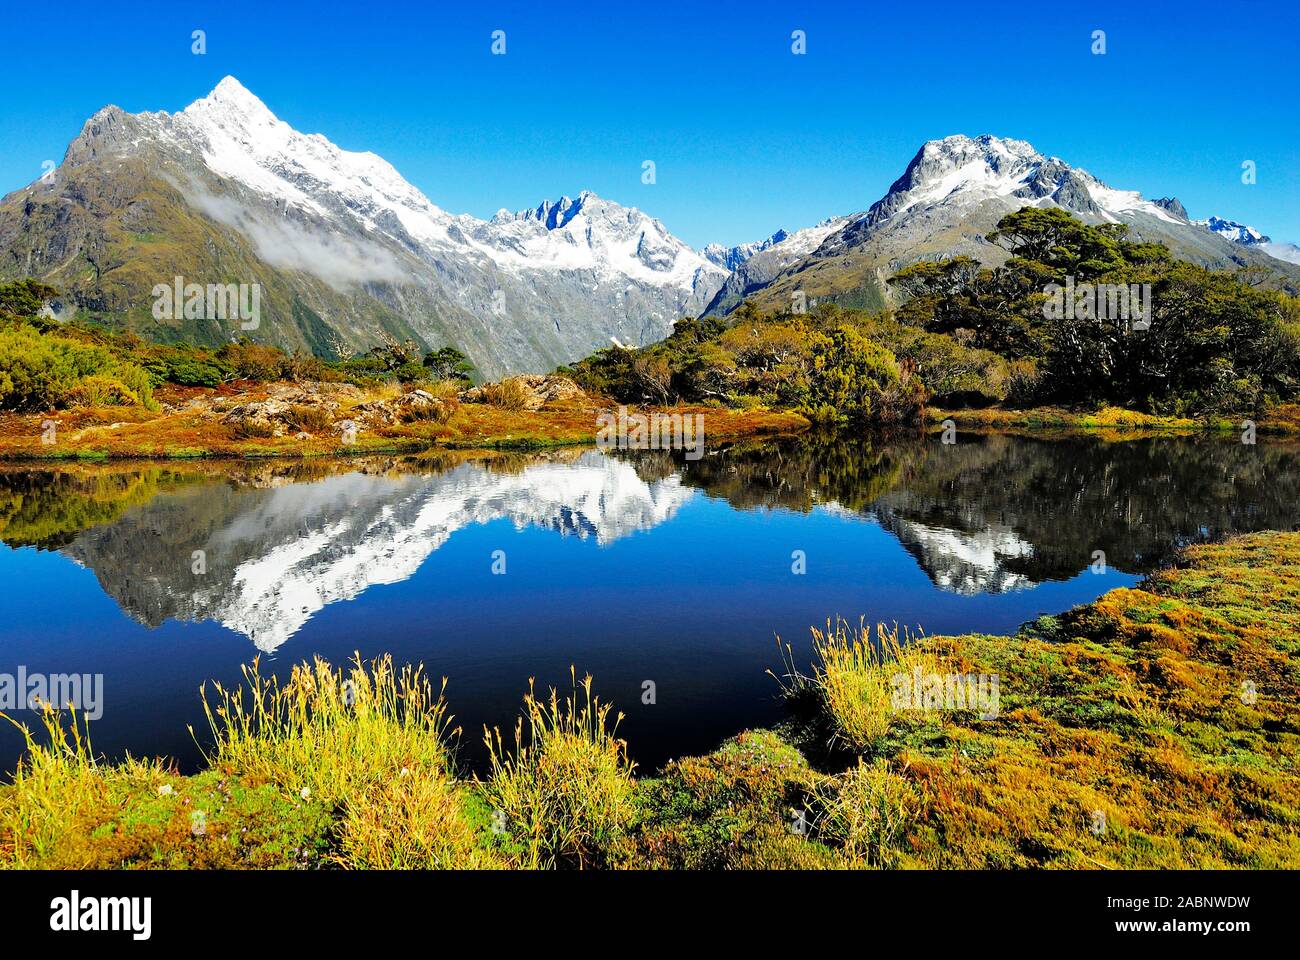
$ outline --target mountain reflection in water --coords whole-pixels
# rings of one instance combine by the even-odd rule
[[[371,459],[325,463],[134,464],[0,469],[0,537],[11,549],[0,553],[4,573],[48,578],[60,593],[52,607],[14,591],[0,601],[5,671],[40,660],[51,670],[84,671],[98,656],[175,687],[173,715],[112,722],[112,675],[107,676],[109,744],[149,753],[157,724],[191,722],[199,671],[229,675],[232,648],[156,646],[175,624],[219,626],[259,650],[297,661],[319,652],[337,661],[353,649],[431,661],[454,681],[463,674],[481,702],[456,711],[472,719],[517,698],[522,680],[561,661],[612,675],[617,705],[629,708],[629,741],[651,763],[775,717],[774,690],[761,672],[773,657],[773,632],[795,641],[828,615],[895,620],[930,631],[1011,631],[1022,621],[1092,598],[1166,561],[1179,545],[1232,532],[1295,527],[1300,477],[1293,444],[1153,439],[1114,443],[987,436],[948,446],[929,440],[887,443],[810,436],[732,444],[689,462],[662,452],[620,456],[579,449],[485,458]],[[642,676],[682,695],[651,710],[635,708]],[[100,601],[68,573],[41,565],[52,552],[94,574]],[[131,619],[117,624],[95,607],[106,594]],[[1105,552],[1107,573],[1088,573],[1096,550]],[[808,574],[792,573],[793,552],[805,551]],[[499,549],[506,574],[491,573]]]
[[[94,571],[106,591],[140,622],[154,626],[168,619],[215,621],[249,638],[263,651],[273,652],[327,604],[353,599],[372,586],[405,581],[457,531],[472,524],[508,519],[518,530],[530,525],[605,543],[664,522],[690,494],[675,476],[646,483],[629,464],[590,451],[575,457],[516,465],[514,470],[468,462],[435,473],[409,472],[394,464],[372,464],[364,471],[293,483],[292,476],[260,478],[251,485],[203,484],[161,495],[110,524],[88,529],[61,550]],[[191,557],[202,550],[205,574],[193,575]]]

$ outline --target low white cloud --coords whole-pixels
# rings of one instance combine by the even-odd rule
[[[406,283],[411,279],[394,254],[377,244],[313,231],[299,223],[249,206],[232,197],[214,194],[194,180],[179,187],[193,206],[215,221],[239,231],[250,241],[257,256],[273,267],[304,272],[318,278],[338,292],[346,292],[365,283]]]
[[[1259,244],[1257,248],[1278,259],[1295,264],[1300,264],[1300,246],[1289,243],[1268,242]]]

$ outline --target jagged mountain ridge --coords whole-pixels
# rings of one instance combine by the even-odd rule
[[[1086,171],[1039,152],[1028,142],[985,135],[975,138],[957,135],[925,143],[884,196],[863,212],[844,217],[812,250],[766,277],[744,278],[748,264],[734,272],[707,310],[722,315],[749,298],[761,309],[788,309],[797,291],[807,300],[829,299],[850,305],[880,307],[888,303],[886,280],[895,272],[915,260],[965,254],[990,265],[1004,262],[1007,252],[984,238],[1001,217],[1025,206],[1058,207],[1090,223],[1125,223],[1134,238],[1165,243],[1178,257],[1220,270],[1251,265],[1269,268],[1287,289],[1300,290],[1300,270],[1260,249],[1244,248],[1192,221],[1177,198],[1145,199],[1138,192],[1113,189]]]
[[[667,336],[678,316],[701,312],[727,273],[673,236],[657,219],[587,192],[514,214],[503,211],[489,221],[443,212],[377,154],[344,151],[319,134],[303,135],[279,119],[254,95],[228,76],[210,94],[177,113],[129,113],[107,106],[88,121],[54,174],[6,197],[0,206],[0,275],[40,277],[68,291],[71,308],[116,318],[149,337],[219,343],[242,334],[236,325],[205,320],[160,323],[149,314],[151,289],[179,275],[198,283],[261,283],[263,324],[253,335],[261,341],[328,354],[336,343],[363,350],[385,333],[414,337],[429,347],[452,344],[465,351],[485,376],[553,368],[610,343],[640,344]]]
[[[617,341],[632,346],[664,338],[681,315],[728,313],[747,298],[762,308],[788,309],[797,290],[807,301],[828,298],[848,305],[878,307],[888,304],[887,276],[916,259],[965,254],[993,264],[1006,253],[983,238],[1002,215],[1027,204],[1059,206],[1091,222],[1125,222],[1137,237],[1168,243],[1178,256],[1213,267],[1266,266],[1290,289],[1300,289],[1297,248],[1248,233],[1235,238],[1191,220],[1177,199],[1145,200],[1136,192],[1115,189],[1018,139],[954,136],[925,143],[890,190],[867,210],[747,244],[694,251],[646,214],[585,192],[483,220],[442,211],[379,156],[342,150],[323,137],[294,131],[231,77],[216,89],[178,113],[129,114],[109,106],[88,120],[55,173],[0,201],[0,276],[38,276],[69,292],[59,316],[81,311],[121,323],[155,339],[219,343],[245,334],[238,324],[197,318],[162,322],[149,315],[152,288],[179,275],[196,282],[260,282],[263,321],[253,338],[324,355],[369,348],[386,335],[415,338],[430,347],[452,344],[467,352],[484,377],[551,368]]]
[[[714,243],[706,245],[701,252],[711,262],[728,271],[733,271],[742,266],[757,254],[785,241],[790,235],[783,227],[764,240],[727,247]]]
[[[828,237],[851,222],[852,217],[837,217],[791,233],[781,230],[768,239],[757,244],[747,244],[725,250],[714,247],[715,255],[734,265],[725,282],[709,303],[705,312],[716,314],[728,312],[750,295],[768,285],[785,270],[809,255]],[[710,248],[705,248],[708,257]]]
[[[1269,243],[1271,239],[1250,226],[1215,216],[1211,216],[1207,219],[1192,221],[1195,225],[1203,227],[1211,232],[1232,242],[1246,246],[1250,246]]]
[[[1300,264],[1300,248],[1297,244],[1276,242],[1251,226],[1216,216],[1212,216],[1205,220],[1192,221],[1197,225],[1201,226],[1213,233],[1241,246],[1249,247],[1262,251],[1275,258],[1289,263]]]

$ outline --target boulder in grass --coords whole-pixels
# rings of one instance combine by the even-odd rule
[[[579,385],[571,379],[563,376],[525,374],[494,384],[487,384],[467,389],[459,394],[459,399],[466,403],[498,403],[497,397],[508,387],[518,398],[509,405],[530,412],[553,406],[584,404],[590,399]]]
[[[288,413],[291,406],[286,401],[277,399],[266,399],[243,403],[232,408],[221,417],[221,422],[233,428],[238,432],[247,436],[274,437],[284,436],[288,431]]]
[[[390,400],[374,401],[357,406],[352,412],[358,421],[368,426],[387,426],[419,420],[434,420],[442,422],[449,418],[458,403],[454,398],[440,398],[422,389],[414,389]]]

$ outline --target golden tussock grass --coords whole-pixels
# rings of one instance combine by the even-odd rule
[[[92,865],[93,860],[66,848],[70,823],[102,819],[113,800],[109,786],[91,748],[86,721],[73,711],[66,723],[61,712],[46,704],[39,714],[38,729],[42,735],[5,715],[23,734],[26,750],[13,776],[12,786],[0,793],[0,863],[10,868],[78,868]],[[153,761],[137,761],[129,758],[112,772],[119,778],[131,782],[147,781],[160,772],[161,766]]]
[[[545,700],[536,697],[531,679],[523,711],[515,726],[512,743],[505,740],[499,729],[484,731],[492,769],[483,789],[506,845],[515,848],[519,864],[531,868],[566,866],[578,868],[601,865],[602,857],[620,840],[632,817],[633,778],[625,743],[615,735],[622,713],[610,720],[611,707],[593,695],[590,675],[579,683],[573,675],[571,691],[562,699],[553,687]]]
[[[847,867],[891,868],[899,865],[898,845],[918,818],[922,808],[922,797],[916,786],[904,774],[894,773],[888,760],[880,759],[871,764],[859,758],[857,765],[838,777],[830,779],[819,796],[817,830],[818,837],[838,849]]]
[[[259,675],[257,660],[245,670],[245,684],[231,691],[213,683],[211,698],[201,691],[210,732],[206,771],[185,778],[159,761],[107,764],[97,760],[75,714],[68,725],[53,710],[42,714],[43,738],[27,732],[27,753],[9,786],[0,790],[0,855],[9,867],[220,866],[473,867],[494,865],[496,859],[476,843],[477,828],[466,812],[463,787],[453,778],[452,755],[456,735],[443,698],[418,668],[395,669],[383,658],[337,670],[320,660],[295,667],[285,683]]]
[[[483,390],[487,403],[508,411],[523,411],[529,398],[529,391],[521,380],[514,378],[506,378],[499,382],[484,385]]]
[[[828,621],[824,629],[812,628],[813,663],[811,676],[803,675],[794,664],[793,652],[788,645],[782,649],[788,673],[781,681],[790,697],[811,694],[818,700],[833,740],[856,752],[868,749],[894,725],[908,720],[894,705],[895,675],[909,675],[918,669],[924,674],[944,673],[940,659],[921,637],[911,637],[897,626],[876,625],[874,632],[862,621],[856,627],[841,619]]]
[[[458,737],[443,694],[418,667],[395,669],[387,658],[337,669],[319,660],[294,668],[284,683],[261,677],[255,661],[237,690],[207,689],[207,769],[184,777],[161,761],[97,759],[80,718],[45,711],[11,783],[0,787],[0,865],[11,867],[484,867],[1255,868],[1300,866],[1300,677],[1300,533],[1262,533],[1188,549],[1176,565],[1058,616],[1039,618],[1014,636],[907,637],[897,629],[834,622],[814,633],[811,676],[790,668],[782,682],[794,702],[814,707],[775,731],[744,732],[707,755],[675,760],[655,777],[636,780],[615,712],[573,671],[568,692],[529,693],[512,732],[484,731],[490,761],[482,778],[457,777],[454,753]],[[1000,708],[988,717],[971,710],[895,710],[893,676],[918,670],[932,674],[985,674],[1000,677]]]
[[[269,431],[236,432],[217,416],[186,408],[157,413],[138,407],[110,407],[61,411],[55,414],[0,414],[0,459],[28,460],[166,458],[245,458],[347,456],[446,449],[529,449],[561,445],[594,444],[599,427],[594,410],[571,405],[531,411],[483,403],[458,403],[445,386],[433,384],[423,387],[441,401],[440,408],[423,417],[392,425],[363,427],[351,445],[343,447],[336,432],[327,429],[300,440],[291,433],[278,437],[263,435]],[[719,408],[681,407],[670,411],[683,414],[706,413],[709,442],[753,436],[801,432],[810,426],[807,419],[795,413],[766,410],[737,411]],[[262,396],[251,388],[247,392],[224,390],[169,391],[167,396],[179,403],[197,397],[234,404]],[[351,404],[394,399],[404,391],[399,385],[387,384],[372,388]],[[42,443],[43,423],[48,417],[57,423],[57,443]],[[342,407],[332,415],[334,420],[349,419],[353,407]]]

